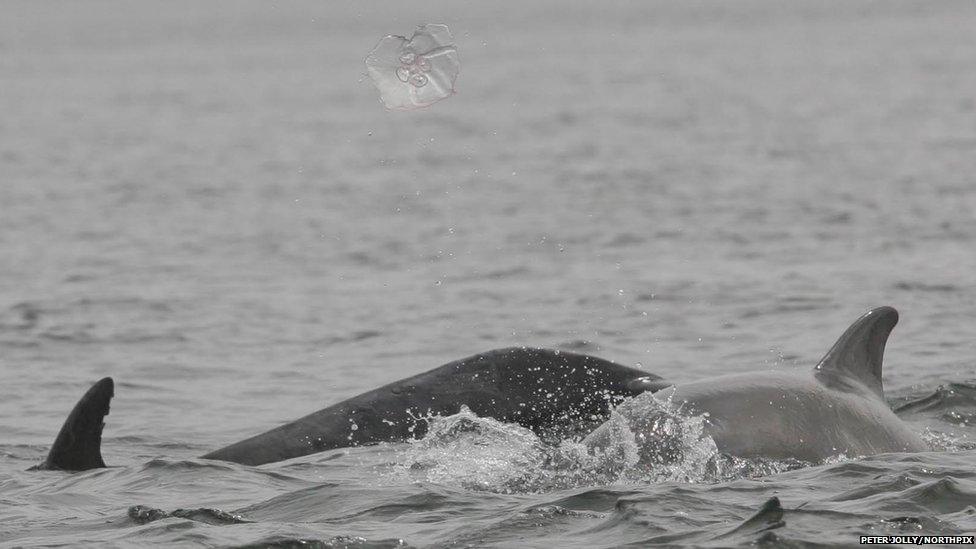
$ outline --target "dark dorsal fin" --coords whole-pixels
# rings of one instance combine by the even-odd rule
[[[56,469],[76,471],[105,467],[100,451],[101,437],[104,424],[103,419],[109,412],[109,405],[114,392],[114,382],[109,376],[94,384],[77,403],[63,425],[44,463],[37,467],[41,469]]]
[[[815,369],[820,374],[830,377],[852,378],[864,385],[880,397],[884,397],[882,381],[882,365],[885,346],[890,333],[898,321],[898,313],[894,308],[885,306],[870,310],[851,325],[822,359]],[[822,377],[826,382],[830,380]]]

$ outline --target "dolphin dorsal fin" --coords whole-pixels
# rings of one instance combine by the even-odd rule
[[[72,471],[79,471],[105,467],[100,451],[102,433],[104,425],[104,416],[108,414],[110,401],[114,393],[114,384],[112,378],[106,377],[94,384],[77,403],[66,420],[53,445],[45,462],[36,468],[41,469],[56,469]]]
[[[838,375],[858,381],[883,399],[882,370],[883,355],[888,336],[898,321],[898,313],[894,308],[886,306],[873,309],[864,314],[847,329],[814,369],[822,381],[829,381],[823,376]]]

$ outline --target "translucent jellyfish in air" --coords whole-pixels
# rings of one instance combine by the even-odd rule
[[[455,93],[454,85],[461,68],[457,49],[452,43],[454,38],[445,24],[426,24],[418,27],[409,39],[403,36],[389,35],[383,38],[365,59],[368,74],[380,92],[380,100],[388,110],[412,110],[426,107]]]

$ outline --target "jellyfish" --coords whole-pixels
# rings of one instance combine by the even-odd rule
[[[380,93],[380,100],[388,110],[413,110],[427,107],[454,94],[454,85],[460,69],[460,63],[457,49],[452,43],[453,37],[446,25],[436,24],[426,24],[418,27],[409,39],[403,36],[389,35],[383,38],[365,59],[368,74]]]

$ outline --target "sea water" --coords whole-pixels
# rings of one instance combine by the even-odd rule
[[[62,4],[16,2],[5,7],[0,28],[0,545],[20,545],[397,546],[607,547],[630,543],[747,545],[757,541],[850,546],[862,535],[963,534],[976,530],[973,423],[976,412],[976,180],[976,9],[971,2],[532,3],[525,5],[443,2],[385,5],[351,3],[175,2],[152,6],[81,0]],[[449,437],[329,452],[260,468],[204,461],[195,457],[377,386],[486,349],[526,344],[590,353],[681,382],[754,369],[809,369],[862,311],[887,303],[902,314],[886,350],[885,385],[890,405],[934,446],[931,453],[844,457],[827,464],[717,462],[700,451],[701,467],[659,475],[634,471],[624,428],[619,448],[596,467],[568,441],[554,451],[513,426],[471,417],[442,418]],[[464,63],[455,95],[422,110],[390,113],[379,105],[362,58],[386,34],[406,33],[425,21],[449,25]],[[92,382],[109,374],[118,382],[102,445],[108,469],[77,473],[25,471],[43,459],[69,409]]]

